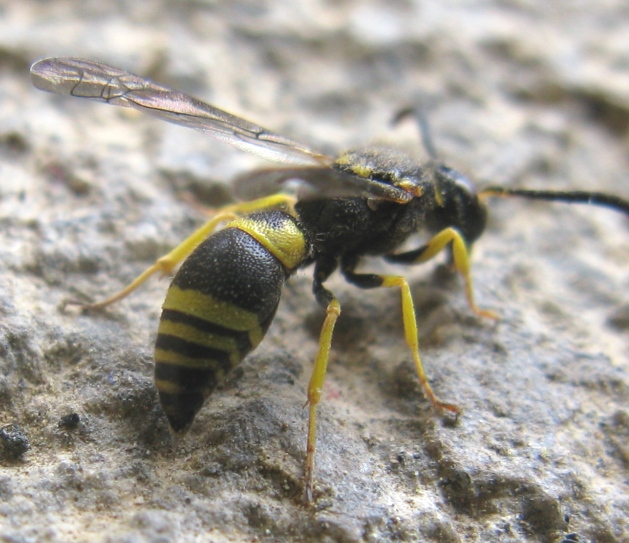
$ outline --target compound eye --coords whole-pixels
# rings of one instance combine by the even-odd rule
[[[476,188],[468,177],[458,171],[443,165],[437,166],[437,172],[460,188],[464,190],[471,195],[476,195],[477,192]]]

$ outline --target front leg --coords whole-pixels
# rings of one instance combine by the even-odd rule
[[[491,310],[481,309],[476,305],[473,290],[469,252],[466,242],[461,235],[456,229],[449,227],[436,234],[427,244],[417,249],[398,254],[385,255],[385,259],[390,262],[406,264],[417,264],[430,260],[444,249],[449,246],[451,247],[451,253],[455,269],[461,274],[465,282],[466,294],[469,305],[476,315],[494,320],[499,318],[497,314]]]

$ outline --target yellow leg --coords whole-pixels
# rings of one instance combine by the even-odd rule
[[[126,287],[119,292],[103,301],[92,304],[81,305],[82,309],[100,309],[118,301],[133,292],[154,274],[159,273],[163,276],[168,274],[180,263],[205,239],[222,223],[232,220],[241,215],[267,209],[286,207],[292,214],[295,201],[293,197],[282,194],[274,195],[247,202],[238,203],[221,208],[215,216],[198,229],[170,252],[156,261],[153,265],[148,268]]]
[[[460,408],[453,404],[444,402],[440,400],[433,391],[426,376],[419,354],[419,343],[414,305],[409,286],[407,282],[403,277],[397,276],[384,276],[382,286],[387,287],[399,287],[402,301],[402,310],[405,338],[407,344],[411,350],[418,377],[425,394],[434,406],[441,410],[446,410],[458,415],[460,412]]]
[[[444,249],[450,242],[452,245],[455,269],[464,277],[467,299],[471,308],[478,316],[495,320],[500,318],[494,311],[481,309],[476,305],[473,292],[473,287],[470,269],[470,259],[466,244],[458,231],[453,228],[446,228],[433,237],[419,256],[414,262],[417,263],[428,261]]]
[[[333,298],[326,308],[326,317],[321,332],[319,342],[319,350],[317,355],[308,388],[308,399],[305,405],[309,405],[309,419],[306,461],[304,475],[304,499],[307,504],[313,501],[313,484],[314,462],[316,447],[316,427],[317,407],[320,400],[328,363],[329,354],[334,328],[341,311],[339,301]]]

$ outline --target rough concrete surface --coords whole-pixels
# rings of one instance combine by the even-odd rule
[[[206,136],[120,109],[40,92],[32,88],[27,70],[34,60],[48,56],[75,56],[99,60],[147,76],[329,152],[376,142],[397,145],[426,160],[411,122],[392,128],[388,121],[400,107],[426,105],[441,158],[478,181],[544,188],[602,190],[629,198],[629,54],[627,43],[628,3],[518,0],[469,1],[141,0],[132,2],[0,0],[0,536],[1,542],[230,542],[251,541],[628,542],[629,534],[629,219],[610,210],[509,200],[491,201],[491,220],[472,257],[478,303],[501,314],[498,324],[476,318],[467,306],[461,283],[437,263],[405,270],[370,259],[362,268],[408,274],[417,308],[423,359],[436,392],[466,408],[457,424],[435,414],[420,391],[403,337],[398,293],[391,291],[358,291],[335,276],[329,283],[343,305],[321,408],[316,475],[317,504],[309,509],[299,504],[306,429],[305,392],[323,314],[310,295],[311,269],[291,279],[268,337],[209,400],[185,440],[173,443],[152,382],[152,345],[167,282],[155,280],[108,310],[84,315],[64,303],[69,300],[97,300],[115,292],[204,220],[196,203],[215,207],[229,200],[231,177],[264,162]]]

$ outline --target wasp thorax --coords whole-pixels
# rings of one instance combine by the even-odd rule
[[[343,153],[335,160],[333,167],[343,172],[352,174],[364,178],[385,183],[402,188],[410,193],[418,189],[424,173],[415,160],[399,150],[379,147],[371,147],[357,150],[350,150]]]

